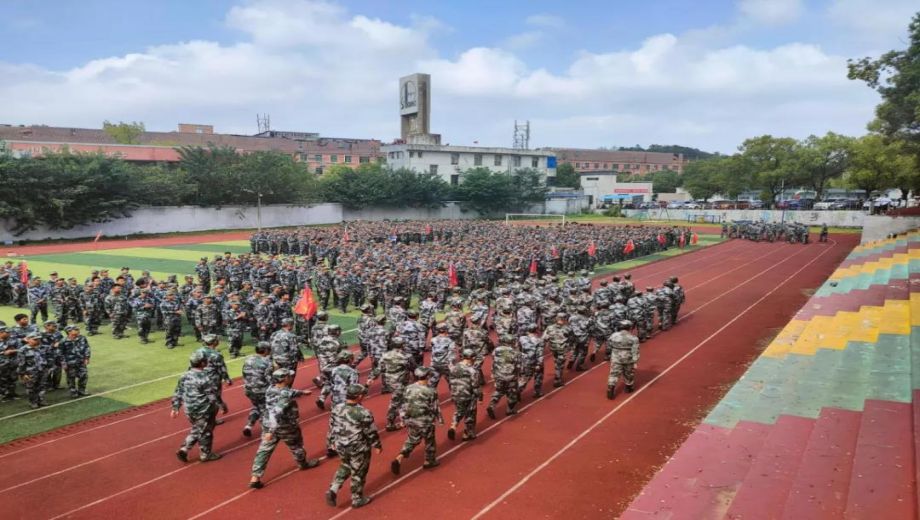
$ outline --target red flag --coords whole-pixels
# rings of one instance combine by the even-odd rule
[[[679,247],[682,248],[685,246],[686,242],[685,235],[684,233],[680,233],[679,240]]]
[[[305,286],[302,292],[300,299],[294,307],[293,312],[307,320],[311,319],[317,313],[317,304],[315,300],[311,289],[307,286]]]
[[[530,264],[529,269],[530,274],[535,275],[537,274],[538,270],[538,265],[536,259],[532,259]]]
[[[345,243],[346,241],[346,243],[350,241],[350,236],[347,228],[346,227],[342,238]]]
[[[664,235],[663,234],[659,234],[657,238],[658,241],[663,247],[666,243],[666,239]]]
[[[430,224],[427,224],[425,228],[425,234],[428,235],[432,234],[432,228]]]
[[[458,281],[457,272],[454,265],[451,263],[448,270],[449,282],[449,287],[455,287],[458,285]]]
[[[596,244],[592,240],[587,248],[587,252],[589,256],[594,257],[596,254],[596,249],[597,251]]]
[[[552,257],[555,258],[559,258],[559,252],[556,246],[552,246],[551,253]]]
[[[19,268],[20,272],[20,282],[24,285],[28,283],[29,278],[28,271],[28,266],[26,261],[22,261]]]
[[[628,254],[635,250],[635,246],[633,240],[629,239],[624,247],[623,252],[624,254]]]
[[[696,245],[698,242],[698,235],[695,231],[692,235],[691,239],[691,243],[692,245]]]
[[[99,241],[103,234],[102,230],[100,230],[96,235],[93,242],[95,242],[94,243]]]

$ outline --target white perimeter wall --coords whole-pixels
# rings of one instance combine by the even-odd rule
[[[143,207],[132,211],[131,216],[104,223],[79,226],[69,230],[54,230],[40,229],[27,232],[19,236],[13,236],[11,222],[2,222],[0,229],[0,242],[21,240],[68,239],[93,237],[100,231],[106,236],[122,236],[126,235],[235,229],[248,229],[258,227],[256,207],[224,206],[219,208],[190,206],[173,207]],[[261,213],[262,227],[276,227],[318,224],[334,224],[342,221],[342,207],[338,204],[319,204],[310,206],[291,206],[283,205],[263,206]]]
[[[862,232],[861,243],[865,243],[887,238],[888,235],[894,233],[900,233],[920,228],[920,217],[910,217],[866,216],[865,218]]]
[[[626,216],[648,218],[654,220],[667,220],[687,222],[689,216],[715,216],[717,221],[750,220],[761,220],[769,222],[797,222],[809,225],[819,225],[826,224],[835,227],[862,227],[864,220],[867,216],[865,212],[859,211],[792,211],[770,210],[678,210],[655,209],[651,210],[626,210]]]
[[[457,203],[449,202],[444,207],[434,208],[401,208],[371,207],[358,210],[344,208],[342,216],[345,221],[364,220],[368,221],[387,220],[428,220],[451,219],[474,219],[479,218],[479,214],[474,211],[463,212]]]

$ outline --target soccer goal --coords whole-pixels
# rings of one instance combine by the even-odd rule
[[[523,224],[531,225],[536,224],[557,224],[561,223],[564,227],[566,223],[566,219],[565,215],[549,214],[508,213],[506,213],[505,221],[506,225]]]

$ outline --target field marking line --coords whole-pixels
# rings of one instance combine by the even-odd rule
[[[640,387],[614,408],[577,436],[512,486],[496,499],[481,509],[471,520],[478,520],[523,486],[538,473],[547,467],[613,415],[676,367],[751,310],[827,253],[834,248],[827,248],[818,255],[789,276],[721,327],[690,350],[644,385]],[[837,242],[833,241],[835,247]]]

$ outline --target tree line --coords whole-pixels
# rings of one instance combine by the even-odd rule
[[[105,222],[129,215],[132,209],[142,206],[197,205],[201,206],[256,205],[260,193],[262,204],[300,204],[336,202],[355,209],[371,206],[409,207],[435,207],[452,200],[459,201],[462,208],[488,214],[522,210],[545,199],[546,188],[538,171],[531,169],[522,169],[509,173],[494,173],[486,168],[475,168],[462,173],[460,185],[452,186],[436,175],[392,168],[376,163],[362,164],[353,169],[343,165],[332,166],[319,176],[308,171],[306,165],[281,152],[263,151],[242,154],[229,147],[179,147],[180,163],[140,165],[101,154],[73,153],[66,150],[34,157],[16,158],[0,149],[0,217],[11,223],[13,233],[18,235],[37,228],[69,229],[79,225]]]

